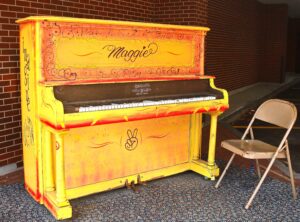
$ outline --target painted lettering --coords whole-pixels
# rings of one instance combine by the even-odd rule
[[[134,62],[139,58],[145,58],[156,53],[158,49],[158,45],[156,43],[152,42],[147,45],[149,46],[144,46],[140,49],[127,49],[127,48],[123,46],[111,45],[105,45],[103,48],[103,49],[108,51],[109,53],[107,57],[110,58],[119,59],[123,59],[128,62]]]
[[[30,74],[30,56],[28,52],[27,53],[27,49],[23,48],[24,64],[24,81],[26,96],[26,101],[27,111],[30,112],[30,99],[29,95],[30,87],[30,78],[29,80]],[[23,41],[23,46],[24,44],[24,39]]]

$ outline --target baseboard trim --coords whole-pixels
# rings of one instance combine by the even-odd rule
[[[16,163],[11,163],[13,164],[10,164],[0,167],[0,176],[2,176],[13,172],[17,170],[17,166]]]

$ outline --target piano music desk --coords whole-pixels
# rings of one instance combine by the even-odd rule
[[[190,170],[213,180],[219,173],[219,169],[215,162],[215,150],[217,117],[228,108],[228,95],[226,91],[215,87],[213,76],[204,76],[204,43],[206,32],[210,29],[203,27],[182,26],[129,22],[39,16],[22,19],[17,21],[20,25],[20,55],[22,122],[25,186],[34,199],[47,207],[57,220],[72,217],[72,208],[68,200],[95,193],[136,184]],[[207,161],[201,158],[201,133],[203,112],[211,116],[210,141]]]

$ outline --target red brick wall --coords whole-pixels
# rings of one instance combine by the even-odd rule
[[[190,25],[207,26],[207,8],[208,0],[200,0],[196,1],[190,0],[159,0],[161,1],[156,1],[154,14],[153,15],[153,22],[172,24]]]
[[[147,21],[151,21],[153,11],[153,2],[145,0],[115,0],[107,1],[85,0],[5,0],[1,0],[0,5],[0,87],[0,167],[12,163],[17,163],[18,166],[22,166],[22,160],[20,110],[19,68],[19,37],[18,26],[14,20],[32,15],[45,15],[62,16],[107,19],[124,20]]]
[[[206,60],[206,73],[216,75],[216,82],[218,86],[231,90],[255,83],[259,81],[270,81],[279,82],[281,75],[281,60],[285,55],[285,50],[287,19],[287,5],[264,5],[254,0],[228,0],[225,5],[223,0],[209,1],[208,8],[208,25],[211,29],[207,37]]]
[[[287,54],[286,71],[291,72],[296,72],[296,59],[298,55],[300,58],[300,52],[297,52],[297,49],[300,49],[300,19],[289,19],[288,24],[288,31],[287,50]]]
[[[261,40],[259,27],[261,22],[261,4],[254,0],[249,0],[245,1],[241,0],[228,0],[225,5],[223,0],[216,0],[208,2],[208,25],[211,29],[208,35],[207,40],[206,69],[206,73],[208,73],[216,76],[216,84],[229,90],[238,88],[255,83],[257,82],[259,70],[259,58]]]
[[[282,82],[285,76],[284,76],[286,60],[286,47],[287,39],[288,17],[288,9],[287,5],[266,5],[264,11],[264,17],[265,21],[263,25],[263,30],[262,34],[265,36],[265,40],[263,42],[263,56],[261,60],[262,64],[258,81],[277,82]]]

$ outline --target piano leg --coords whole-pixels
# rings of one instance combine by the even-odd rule
[[[217,121],[218,115],[221,113],[215,112],[211,114],[210,132],[209,144],[208,155],[208,168],[214,171],[216,167],[215,160],[216,141],[217,125]],[[214,180],[216,175],[215,176],[212,172],[211,179],[212,180]]]
[[[44,144],[44,152],[45,174],[45,190],[48,192],[54,191],[53,165],[53,154],[52,150],[51,133],[44,125],[43,130],[43,135],[45,143]]]
[[[55,138],[56,142],[55,146],[56,148],[56,196],[58,203],[62,203],[66,201],[65,183],[64,164],[64,151],[63,134],[55,134]]]
[[[53,215],[57,219],[64,219],[72,217],[72,209],[66,195],[65,177],[64,160],[64,132],[58,131],[60,132],[54,131],[51,132],[46,129],[44,129],[45,142],[48,144],[44,144],[45,149],[44,162],[46,166],[46,172],[45,179],[44,184],[45,182],[46,191],[43,199],[45,205]],[[55,134],[54,135],[54,145],[51,141],[51,133]],[[53,161],[54,157],[53,156],[55,153],[55,164]],[[54,174],[55,176],[55,183],[54,180]]]
[[[192,114],[191,117],[190,125],[191,125],[190,131],[191,135],[190,144],[190,161],[197,160],[201,158],[201,145],[202,139],[201,141],[202,135],[202,113],[195,113],[197,114]]]
[[[213,113],[211,116],[210,131],[209,147],[208,154],[208,165],[210,166],[214,166],[215,164],[215,151],[216,139],[217,121],[218,114],[217,113]]]
[[[213,112],[211,113],[207,113],[211,115],[210,132],[209,144],[208,151],[208,160],[206,161],[202,160],[201,157],[201,140],[198,139],[202,137],[201,133],[202,123],[201,125],[202,119],[200,116],[197,119],[196,117],[192,119],[192,131],[196,132],[198,134],[196,135],[192,134],[191,149],[191,153],[192,159],[190,160],[191,164],[191,168],[190,169],[197,173],[202,175],[212,180],[216,179],[214,178],[219,175],[219,169],[217,165],[215,163],[215,151],[216,139],[217,121],[218,115],[219,115],[223,112]]]

